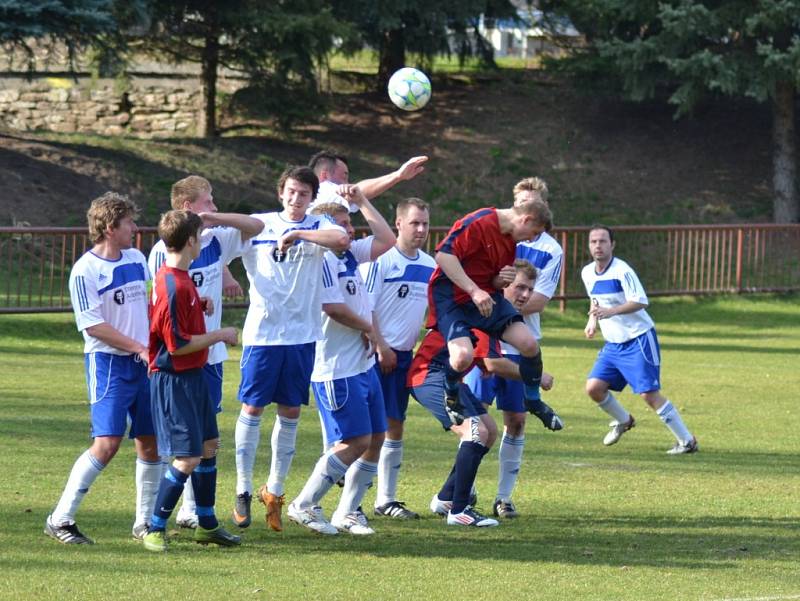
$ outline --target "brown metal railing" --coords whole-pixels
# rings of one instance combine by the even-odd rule
[[[745,225],[616,226],[616,254],[630,263],[636,270],[650,296],[800,291],[800,225],[749,224]],[[90,245],[85,228],[22,228],[0,227],[0,313],[71,312],[68,288],[69,272],[73,264]],[[590,259],[587,252],[588,227],[557,228],[553,233],[565,252],[559,292],[554,298],[561,301],[563,307],[568,299],[584,298],[585,294],[579,272]],[[141,227],[136,237],[136,245],[147,255],[156,238],[156,228]],[[447,227],[433,227],[427,249],[431,252],[448,231]],[[225,306],[246,306],[243,298]],[[234,269],[234,273],[240,276],[242,271]]]

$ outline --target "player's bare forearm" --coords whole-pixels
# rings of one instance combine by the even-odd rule
[[[232,213],[221,213],[205,212],[207,213],[199,213],[206,227],[213,227],[217,226],[230,227],[240,230],[243,242],[257,235],[263,230],[264,226],[263,222],[247,215]]]
[[[373,199],[402,181],[411,179],[424,171],[424,163],[428,161],[428,156],[418,156],[410,159],[397,170],[385,175],[360,181],[357,185],[368,199]]]
[[[470,295],[478,288],[474,282],[466,273],[463,268],[459,259],[454,255],[440,251],[436,253],[435,260],[447,277],[457,286]]]
[[[518,311],[523,315],[528,315],[542,312],[551,298],[537,292],[533,292],[526,304]]]
[[[394,246],[396,242],[396,238],[394,233],[389,225],[381,214],[371,203],[358,186],[343,185],[338,188],[337,192],[348,201],[357,205],[368,224],[374,237],[370,253],[370,260],[374,260],[386,252]]]
[[[647,307],[647,304],[645,304],[633,301],[628,301],[620,305],[613,307],[603,307],[595,304],[589,312],[597,319],[606,319],[617,315],[621,315],[633,313]]]
[[[230,345],[235,345],[238,341],[238,334],[235,328],[230,327],[223,328],[202,334],[196,334],[192,336],[188,343],[175,350],[170,352],[171,355],[180,356],[189,354],[200,351],[213,345],[219,342],[224,342]]]
[[[367,333],[372,333],[372,323],[362,318],[352,310],[349,306],[344,303],[323,303],[322,309],[331,319],[347,327]]]
[[[324,230],[296,230],[290,233],[293,234],[292,240],[301,240],[314,243],[327,248],[337,253],[342,252],[349,248],[350,242],[348,235],[343,230],[337,229],[326,229]]]
[[[110,346],[126,353],[137,354],[143,357],[147,357],[147,347],[117,330],[107,322],[103,322],[86,328],[86,332],[91,336]]]

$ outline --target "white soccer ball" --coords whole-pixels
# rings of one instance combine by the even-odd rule
[[[388,83],[388,92],[390,100],[399,108],[406,111],[414,111],[419,110],[427,104],[431,97],[431,83],[427,76],[420,70],[408,67],[404,67],[393,74]]]

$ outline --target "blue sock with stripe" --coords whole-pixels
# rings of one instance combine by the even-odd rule
[[[465,372],[459,372],[453,369],[448,361],[445,371],[445,385],[444,385],[446,394],[451,397],[458,397],[459,385]]]
[[[161,480],[155,506],[150,523],[150,531],[162,531],[166,530],[167,522],[173,511],[182,493],[185,484],[189,476],[176,468],[172,465],[170,465]]]
[[[196,510],[200,527],[207,529],[215,529],[219,524],[214,512],[217,476],[216,457],[202,459],[199,465],[192,473],[192,485],[195,496]]]
[[[533,400],[537,400],[541,399],[539,390],[543,369],[543,365],[541,351],[534,357],[521,357],[519,367],[520,375],[525,387],[525,398]]]

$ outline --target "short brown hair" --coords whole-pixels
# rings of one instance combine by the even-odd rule
[[[162,214],[158,226],[158,232],[159,236],[164,242],[168,250],[176,252],[182,251],[191,237],[197,238],[198,234],[202,227],[202,219],[196,214],[190,211],[182,209],[176,210],[174,209]]]
[[[319,188],[319,180],[317,176],[311,168],[303,166],[292,166],[286,168],[279,178],[277,185],[278,196],[280,197],[283,191],[286,181],[291,178],[301,183],[308,185],[312,188],[312,199],[316,198]]]
[[[423,211],[429,211],[429,207],[428,203],[421,199],[416,197],[411,197],[401,200],[396,207],[396,217],[398,218],[404,216],[408,210],[409,207],[414,206]]]
[[[121,220],[127,217],[134,219],[138,218],[139,210],[135,203],[124,195],[109,191],[93,200],[87,212],[88,232],[94,245],[105,239],[105,232],[108,227],[115,229],[119,226]]]
[[[548,188],[546,182],[542,179],[538,177],[528,177],[517,182],[513,189],[513,196],[515,197],[519,192],[526,191],[530,191],[536,193],[538,197],[544,202],[548,202]]]
[[[516,259],[513,265],[517,273],[522,273],[526,277],[531,280],[535,280],[537,276],[537,271],[533,264],[528,261],[524,259]]]
[[[313,215],[326,215],[333,217],[340,214],[349,213],[348,207],[336,202],[325,202],[327,203],[322,203],[315,206],[310,210]]]
[[[191,175],[173,184],[171,191],[171,205],[174,210],[182,209],[185,202],[193,203],[202,193],[211,193],[212,187],[208,180],[200,176],[195,175]]]
[[[546,201],[535,199],[533,201],[513,206],[512,209],[515,213],[530,215],[535,219],[538,224],[545,226],[549,223],[552,224],[553,217],[549,206]]]

